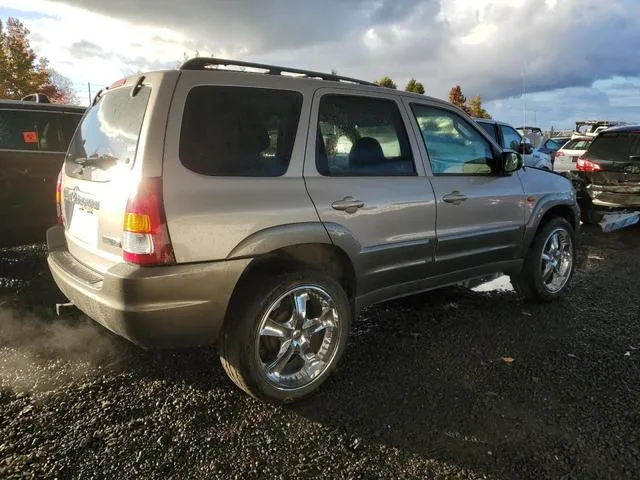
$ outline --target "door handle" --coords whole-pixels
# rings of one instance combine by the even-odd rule
[[[451,203],[455,205],[458,205],[467,200],[467,196],[465,195],[460,193],[460,192],[456,190],[452,192],[443,196],[443,201],[447,203]]]
[[[364,207],[364,202],[357,200],[350,196],[346,196],[343,200],[339,200],[332,202],[331,207],[336,210],[345,211],[348,213],[354,213],[360,208]]]

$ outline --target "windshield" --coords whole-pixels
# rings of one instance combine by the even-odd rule
[[[134,162],[141,128],[151,91],[150,87],[142,86],[135,96],[131,96],[133,87],[123,87],[104,94],[87,112],[75,134],[68,151],[64,169],[68,176],[80,179],[102,182],[110,181],[119,169],[114,167],[130,168]]]

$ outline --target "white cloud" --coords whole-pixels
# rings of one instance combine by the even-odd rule
[[[180,4],[170,0],[0,0],[0,6],[43,15],[35,19],[31,14],[24,22],[34,33],[34,45],[39,53],[48,57],[60,72],[80,83],[88,81],[108,83],[134,71],[175,65],[185,52],[192,53],[198,48],[201,53],[326,71],[335,68],[342,74],[371,80],[387,74],[402,86],[411,76],[422,82],[430,95],[444,97],[451,86],[459,83],[468,96],[479,94],[486,99],[507,99],[521,94],[524,73],[528,92],[558,91],[567,87],[579,88],[588,97],[594,82],[616,76],[640,77],[640,64],[633,61],[640,38],[640,2],[632,0],[374,0],[324,0],[320,2],[297,0],[184,0]],[[510,100],[500,104],[502,113],[514,102]],[[621,103],[620,94],[614,94],[611,101]]]

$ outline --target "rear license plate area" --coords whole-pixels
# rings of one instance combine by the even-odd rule
[[[69,234],[83,243],[90,247],[97,247],[98,243],[99,217],[99,203],[92,195],[82,192],[77,189],[65,191],[65,197],[68,207],[67,221]]]

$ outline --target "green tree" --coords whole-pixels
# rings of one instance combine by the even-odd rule
[[[418,82],[413,78],[406,84],[405,91],[410,92],[421,94],[425,94],[425,90],[424,87],[422,83]]]
[[[380,79],[374,82],[378,85],[382,87],[394,89],[397,89],[397,86],[390,77],[386,76],[385,76]]]
[[[480,96],[476,96],[470,99],[468,104],[469,111],[471,116],[477,118],[492,118],[489,114],[482,106],[482,99]]]
[[[338,71],[334,68],[332,68],[330,72],[330,74],[336,76],[334,75],[338,75]]]
[[[30,32],[19,20],[9,17],[4,25],[0,19],[0,98],[19,99],[29,94],[38,92],[46,94],[52,102],[57,103],[71,102],[76,99],[70,81],[51,68],[47,59],[42,57],[39,58],[30,45],[28,36]]]

